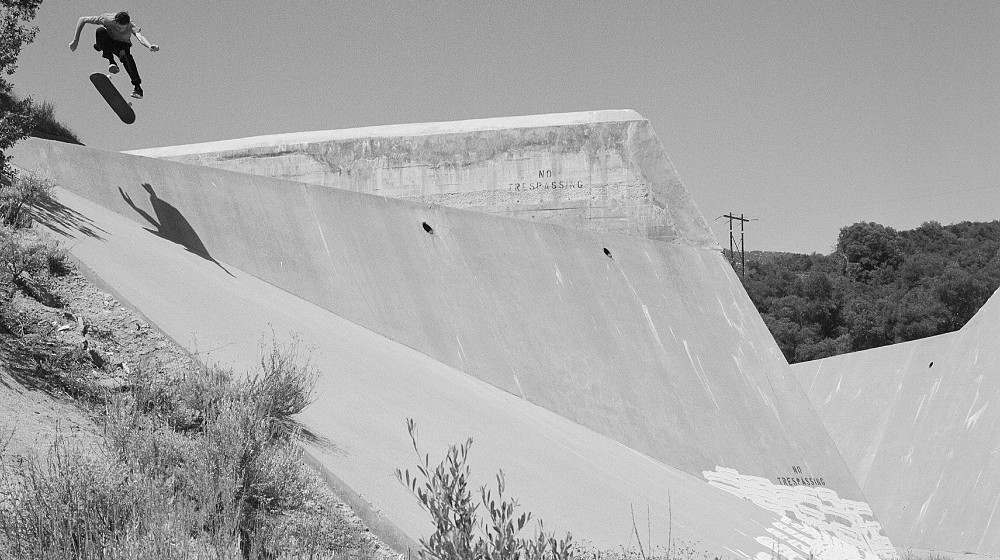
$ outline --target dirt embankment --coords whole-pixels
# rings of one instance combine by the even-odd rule
[[[199,367],[197,361],[133,310],[74,269],[64,276],[52,278],[46,305],[22,292],[16,294],[8,310],[10,332],[0,332],[0,469],[17,476],[27,468],[32,457],[46,462],[56,440],[77,449],[99,452],[104,439],[100,411],[90,397],[97,391],[117,391],[125,389],[130,372],[137,368],[155,368],[169,376]],[[316,472],[315,496],[310,505],[311,514],[326,518],[319,522],[310,518],[310,525],[328,533],[322,540],[330,545],[331,552],[353,558],[394,559],[397,555],[370,532],[350,509],[320,482],[321,478]],[[0,488],[0,501],[5,489]]]

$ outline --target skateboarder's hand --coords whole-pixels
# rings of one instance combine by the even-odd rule
[[[69,47],[71,51],[75,51],[78,45],[78,40],[73,40],[69,45]]]

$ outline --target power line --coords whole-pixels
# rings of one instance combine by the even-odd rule
[[[746,218],[742,213],[738,216],[732,213],[723,215],[715,219],[727,218],[729,221],[729,240],[730,244],[729,253],[730,264],[735,268],[735,254],[734,247],[739,250],[741,265],[741,276],[745,276],[745,234],[744,230],[746,222],[757,221],[757,219]],[[733,224],[734,221],[739,222],[740,226],[740,238],[738,243],[736,242]]]

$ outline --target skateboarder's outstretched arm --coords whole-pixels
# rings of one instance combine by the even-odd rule
[[[100,24],[100,20],[99,16],[94,16],[88,17],[87,16],[79,18],[76,26],[74,38],[69,47],[71,51],[75,51],[78,45],[81,32],[85,24]]]
[[[132,23],[127,12],[119,12],[115,14],[109,13],[96,16],[85,16],[78,19],[73,40],[69,46],[72,52],[78,47],[81,31],[86,24],[104,25],[109,31],[113,39],[120,42],[130,43],[128,38],[130,34],[135,36],[141,44],[153,52],[159,51],[159,47],[149,42],[140,32],[139,28]]]
[[[134,29],[133,33],[139,42],[141,44],[147,48],[152,52],[157,52],[159,49],[158,45],[152,44],[137,30],[139,29]]]

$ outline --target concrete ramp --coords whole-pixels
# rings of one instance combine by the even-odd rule
[[[715,245],[712,235],[647,120],[632,110],[619,110],[400,125],[282,134],[132,151],[128,153],[349,190],[570,226],[668,241],[681,239],[697,246]]]
[[[427,532],[426,520],[387,473],[411,463],[403,419],[416,417],[431,450],[473,435],[484,454],[478,470],[484,477],[503,467],[526,508],[604,548],[629,543],[631,532],[630,506],[650,511],[655,541],[663,545],[669,530],[738,557],[839,558],[894,556],[891,545],[729,265],[713,248],[581,230],[32,139],[15,147],[16,164],[48,175],[60,185],[60,208],[53,209],[45,222],[71,239],[71,250],[98,275],[176,339],[226,362],[253,363],[259,331],[300,332],[321,352],[324,375],[319,400],[302,415],[311,429],[329,438],[335,447],[315,452],[321,463],[412,538]]]
[[[825,422],[873,508],[898,546],[1000,556],[1000,343],[1000,294],[994,294],[976,316],[959,331],[915,341],[799,364],[792,367]]]

